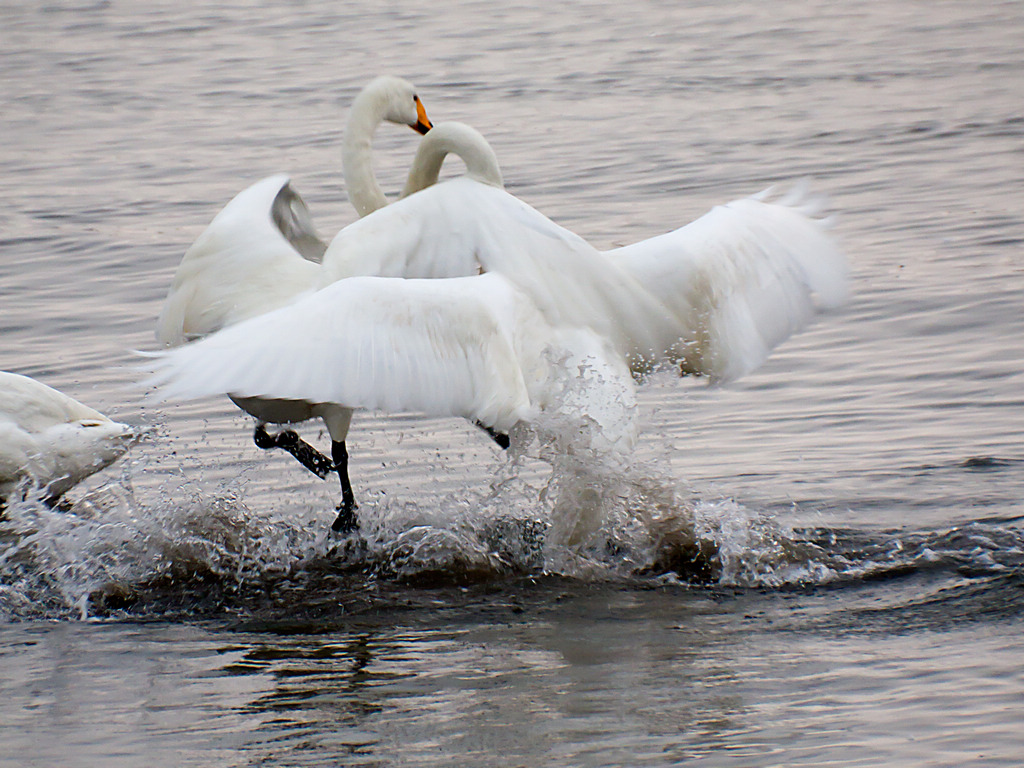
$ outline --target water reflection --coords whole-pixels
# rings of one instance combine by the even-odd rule
[[[259,738],[250,746],[266,759],[299,750],[329,751],[344,746],[350,756],[369,760],[401,753],[405,765],[431,765],[441,756],[460,765],[508,765],[498,760],[525,760],[542,753],[558,759],[648,760],[673,749],[684,739],[728,729],[743,704],[733,690],[738,676],[708,648],[728,640],[720,633],[693,629],[697,616],[704,620],[722,612],[713,602],[693,598],[669,606],[658,596],[614,590],[541,588],[551,602],[522,594],[529,603],[499,622],[463,623],[479,616],[473,600],[458,606],[439,604],[440,619],[420,610],[416,618],[430,627],[317,634],[275,633],[272,628],[223,650],[242,653],[221,669],[226,675],[262,675],[270,687],[245,706],[247,712],[261,716]]]
[[[390,595],[390,605],[357,613],[326,613],[327,594],[315,618],[284,610],[258,622],[246,617],[181,626],[167,622],[0,626],[0,687],[12,715],[0,725],[0,739],[7,750],[27,750],[43,765],[56,764],[71,745],[86,762],[117,749],[132,755],[144,750],[160,765],[261,764],[316,765],[341,759],[347,765],[535,766],[540,758],[572,765],[664,765],[668,762],[714,758],[714,765],[745,767],[792,738],[819,761],[842,761],[844,739],[837,735],[852,723],[884,744],[887,724],[907,715],[919,720],[919,733],[956,732],[950,711],[940,715],[928,691],[971,677],[1006,681],[1001,686],[958,691],[958,716],[987,723],[1002,751],[1013,739],[1010,719],[983,714],[1010,711],[1024,674],[1010,634],[993,631],[995,621],[1020,624],[1020,577],[1012,573],[938,584],[917,572],[855,584],[782,591],[632,587],[559,580],[517,586],[480,585],[472,588],[414,589]],[[982,530],[951,535],[981,541]],[[899,676],[903,668],[918,669],[916,679]]]

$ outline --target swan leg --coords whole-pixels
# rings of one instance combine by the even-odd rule
[[[288,452],[310,471],[322,479],[327,477],[334,469],[334,464],[314,447],[302,440],[294,430],[285,430],[275,435],[271,435],[267,432],[265,423],[258,423],[255,429],[254,436],[254,443],[262,449],[281,448]]]
[[[342,500],[337,508],[339,513],[331,527],[333,531],[345,534],[352,533],[358,529],[358,522],[355,511],[358,507],[354,495],[348,473],[348,454],[346,445],[344,441],[332,441],[332,454],[334,461],[334,468],[337,472],[341,483]]]
[[[510,439],[508,434],[499,432],[477,421],[475,425],[487,433],[494,441],[498,446],[504,450],[508,449],[510,445]]]

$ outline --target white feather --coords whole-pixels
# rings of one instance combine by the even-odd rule
[[[753,196],[720,206],[679,230],[606,253],[674,314],[675,330],[661,346],[664,356],[681,364],[685,371],[709,376],[714,381],[731,381],[757,368],[773,348],[810,322],[816,307],[835,307],[847,299],[848,273],[845,259],[827,230],[828,222],[816,217],[805,196],[790,197],[774,203]]]
[[[287,307],[230,327],[207,338],[160,355],[154,364],[164,397],[193,397],[226,393],[243,397],[262,397],[335,403],[351,408],[382,410],[415,410],[434,415],[466,416],[505,429],[526,415],[531,400],[521,371],[513,330],[526,326],[517,316],[534,314],[531,307],[507,281],[496,275],[433,281],[360,276],[337,282]]]
[[[276,305],[281,294],[291,291],[294,302],[231,326],[196,344],[161,356],[153,363],[164,396],[196,397],[227,392],[258,418],[294,421],[338,410],[331,439],[344,440],[353,408],[463,416],[503,431],[552,407],[575,409],[614,427],[608,443],[621,447],[632,441],[634,396],[629,378],[666,363],[720,382],[755,370],[775,346],[809,322],[817,306],[834,306],[846,296],[846,266],[814,201],[801,191],[773,203],[766,195],[734,201],[671,233],[608,252],[598,250],[501,188],[499,171],[491,181],[472,171],[466,176],[427,187],[344,228],[327,247],[320,265],[291,254],[301,276],[292,284],[284,278],[262,294],[265,305]],[[567,381],[580,373],[596,396],[561,397]],[[238,301],[230,323],[252,314],[251,305]],[[464,141],[487,144],[474,130],[460,126]],[[493,163],[490,148],[471,157]],[[438,125],[421,145],[441,136]]]
[[[112,463],[126,451],[138,434],[130,426],[113,421],[97,411],[56,390],[25,376],[0,371],[0,503],[9,497],[19,488],[35,487],[41,490],[47,499],[56,499],[80,481]]]
[[[502,190],[460,178],[433,187],[367,217],[348,231],[364,231],[365,237],[332,243],[324,263],[351,247],[363,255],[373,253],[368,243],[401,244],[438,265],[451,264],[471,253],[485,272],[480,276],[430,279],[361,276],[338,280],[284,308],[240,324],[166,356],[157,365],[164,394],[191,397],[217,393],[338,404],[346,407],[463,416],[503,430],[544,410],[581,366],[602,372],[590,379],[618,389],[612,400],[627,402],[620,382],[667,361],[716,380],[728,380],[756,368],[774,346],[811,319],[819,291],[830,304],[843,298],[846,264],[821,224],[793,207],[748,198],[720,207],[678,231],[604,254]],[[389,240],[369,224],[393,219],[408,223]],[[572,407],[582,410],[610,399],[577,399]]]

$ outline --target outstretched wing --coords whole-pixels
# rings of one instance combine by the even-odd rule
[[[316,403],[336,403],[345,407],[468,417],[498,429],[508,429],[530,411],[530,401],[517,350],[516,334],[524,316],[532,316],[529,302],[500,275],[486,275],[444,280],[410,280],[367,276],[341,280],[282,308],[233,325],[192,344],[153,355],[149,367],[155,374],[146,384],[157,384],[164,399],[193,398],[215,394],[301,400]]]
[[[820,206],[799,191],[777,202],[769,202],[762,196],[742,199],[717,207],[693,222],[673,232],[605,253],[675,315],[676,329],[664,352],[687,372],[709,375],[713,381],[729,381],[758,368],[774,347],[808,323],[818,306],[829,307],[842,303],[847,294],[847,264],[836,243],[828,233],[827,221],[819,216]]]
[[[291,187],[287,175],[276,175],[260,180],[241,192],[224,207],[186,252],[178,268],[157,324],[157,338],[163,344],[171,346],[211,333],[225,326],[287,303],[317,282],[320,270],[318,262],[325,248],[316,235],[308,209]]]
[[[622,268],[579,237],[504,190],[463,176],[428,188],[373,213],[345,228],[332,242],[324,257],[324,282],[356,275],[373,275],[414,278],[447,278],[485,273],[500,274],[524,293],[554,328],[586,327],[609,339],[623,356],[650,349],[669,313]]]

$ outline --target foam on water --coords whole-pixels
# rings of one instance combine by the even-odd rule
[[[108,615],[127,610],[141,616],[184,610],[193,615],[221,615],[225,610],[244,614],[263,594],[287,585],[294,599],[319,600],[363,582],[432,586],[549,575],[583,581],[627,580],[651,583],[772,588],[874,579],[901,572],[942,569],[988,573],[1024,567],[1024,538],[1017,532],[982,525],[935,533],[868,533],[827,529],[791,530],[764,514],[729,499],[704,498],[672,477],[659,476],[647,466],[588,450],[593,425],[560,422],[514,433],[509,458],[498,465],[488,488],[468,487],[426,504],[386,496],[360,509],[361,530],[358,539],[341,539],[331,534],[318,506],[286,504],[267,514],[247,506],[245,486],[226,482],[214,488],[172,477],[155,496],[136,491],[131,478],[145,469],[145,461],[127,464],[120,479],[87,492],[61,510],[49,509],[38,497],[11,504],[0,521],[0,617],[7,619]],[[526,468],[539,459],[549,468],[538,482]]]
[[[10,505],[0,522],[0,617],[86,617],[125,610],[154,616],[168,610],[207,615],[225,610],[246,613],[266,594],[285,585],[314,601],[367,580],[406,585],[444,585],[551,575],[581,581],[636,580],[652,583],[770,588],[870,579],[898,571],[969,567],[985,571],[1022,565],[1020,534],[999,530],[998,541],[981,529],[968,532],[863,534],[825,529],[791,530],[772,517],[730,499],[708,497],[620,448],[638,409],[633,397],[595,385],[592,372],[581,366],[577,377],[568,377],[532,424],[515,427],[506,459],[497,463],[487,485],[468,481],[436,499],[415,500],[383,495],[359,509],[360,536],[341,539],[330,532],[319,504],[297,501],[283,492],[270,511],[248,503],[245,480],[191,480],[176,471],[156,489],[132,482],[154,469],[144,451],[123,464],[121,479],[96,488],[56,511],[34,496]],[[166,438],[161,427],[147,433],[155,448]]]

